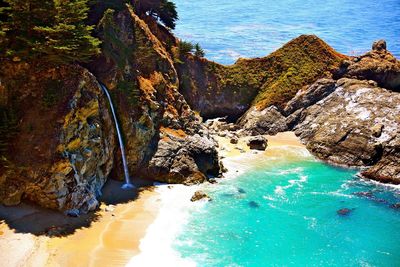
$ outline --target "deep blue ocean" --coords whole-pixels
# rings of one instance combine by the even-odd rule
[[[192,208],[187,222],[173,244],[173,248],[185,259],[195,263],[199,266],[394,266],[400,266],[400,209],[394,209],[393,205],[400,202],[400,189],[364,181],[357,176],[357,170],[346,169],[329,166],[293,149],[277,148],[271,157],[262,156],[249,160],[238,160],[229,167],[247,170],[235,178],[224,179],[220,184],[205,189],[214,200],[199,208]],[[391,52],[400,58],[400,0],[345,0],[341,1],[277,0],[264,1],[246,0],[203,0],[199,1],[175,0],[180,17],[175,33],[181,39],[201,44],[208,58],[224,64],[232,64],[240,57],[259,57],[267,55],[292,39],[302,34],[316,34],[341,53],[352,55],[361,54],[369,50],[374,40],[385,39]]]
[[[302,34],[315,34],[320,37],[339,52],[349,55],[356,55],[361,54],[369,50],[373,41],[379,39],[386,39],[389,49],[396,57],[400,58],[400,0],[331,0],[327,1],[315,0],[222,0],[175,0],[180,18],[175,33],[179,38],[196,43],[197,42],[205,49],[207,58],[225,64],[230,64],[240,57],[260,57],[265,56],[277,49],[290,40]]]

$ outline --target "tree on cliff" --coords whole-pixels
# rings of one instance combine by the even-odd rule
[[[168,0],[133,0],[136,11],[139,15],[149,15],[157,19],[167,27],[171,29],[175,29],[176,23],[178,19],[178,15],[175,3]]]
[[[194,46],[194,55],[197,57],[203,57],[205,56],[205,52],[204,51],[201,47],[199,43],[196,43]]]
[[[18,57],[24,60],[43,60],[55,63],[67,63],[77,61],[86,61],[93,55],[100,53],[98,48],[100,41],[90,35],[93,27],[85,25],[88,9],[88,0],[3,0],[10,7],[2,10],[2,14],[6,16],[0,22],[0,27],[5,35],[4,39],[7,44],[7,46],[1,54],[13,57]]]
[[[89,9],[87,4],[87,0],[55,0],[55,13],[53,25],[42,27],[34,27],[37,32],[46,36],[46,42],[43,46],[36,48],[36,51],[43,55],[50,61],[62,63],[78,61],[88,61],[92,56],[101,53],[99,48],[100,42],[98,39],[90,36],[94,26],[89,26],[84,23]]]

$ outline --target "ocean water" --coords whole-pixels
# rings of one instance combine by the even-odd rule
[[[400,0],[332,0],[328,1],[312,0],[270,0],[266,1],[258,0],[203,0],[199,1],[187,0],[174,0],[177,6],[180,19],[175,30],[176,35],[181,39],[193,42],[199,42],[205,50],[207,58],[225,64],[230,64],[240,57],[260,57],[265,56],[277,49],[290,40],[302,34],[315,34],[324,40],[338,51],[350,55],[357,55],[370,50],[373,40],[384,39],[388,42],[388,49],[393,52],[396,57],[400,58]]]
[[[264,157],[256,156],[227,163],[234,174],[236,169],[240,171],[238,176],[225,179],[216,186],[209,186],[206,190],[213,200],[200,206],[192,206],[187,212],[186,223],[172,243],[173,248],[179,253],[182,260],[201,267],[217,266],[400,266],[400,210],[394,209],[391,205],[400,202],[400,193],[399,189],[363,181],[356,176],[357,171],[329,166],[316,160],[300,148],[278,147],[274,156]],[[337,212],[342,209],[348,209],[348,214],[342,215]]]

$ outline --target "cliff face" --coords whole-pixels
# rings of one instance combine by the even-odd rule
[[[318,37],[311,35],[303,35],[286,44],[275,52],[264,58],[246,59],[239,59],[234,65],[225,66],[199,58],[188,56],[184,59],[184,63],[177,66],[180,77],[180,90],[187,100],[191,107],[207,118],[226,116],[236,119],[245,113],[251,107],[261,110],[275,104],[279,109],[288,101],[303,87],[322,77],[331,77],[333,72],[338,68],[341,61],[348,58],[336,52]]]
[[[350,58],[339,54],[315,36],[300,36],[265,58],[241,59],[231,66],[224,66],[189,54],[176,59],[177,39],[149,17],[140,19],[130,7],[126,6],[117,11],[106,10],[97,26],[97,33],[102,42],[102,54],[84,68],[76,65],[54,67],[5,62],[0,66],[0,202],[9,205],[17,204],[24,198],[46,207],[64,211],[85,212],[95,209],[98,203],[96,199],[109,176],[123,177],[120,154],[107,101],[98,83],[102,82],[109,88],[121,127],[125,143],[129,168],[132,178],[141,177],[163,182],[192,184],[206,181],[211,176],[219,176],[221,169],[215,141],[194,111],[205,117],[227,116],[233,119],[241,117],[234,129],[241,127],[244,134],[271,134],[294,129],[311,151],[321,159],[340,164],[370,167],[362,173],[367,177],[382,181],[400,183],[399,156],[400,101],[399,97],[400,63],[388,52],[383,42],[375,43],[372,51],[360,57]]]
[[[86,67],[90,70],[75,65],[56,67],[9,63],[1,67],[1,113],[0,130],[5,134],[1,136],[0,145],[3,156],[0,167],[0,202],[9,205],[17,204],[23,199],[30,200],[42,206],[63,211],[86,212],[95,209],[98,203],[96,199],[111,172],[117,177],[122,177],[121,159],[107,100],[98,84],[98,80],[105,84],[110,90],[124,136],[130,172],[133,180],[138,176],[159,181],[183,183],[199,183],[208,179],[208,175],[218,176],[220,172],[219,161],[215,143],[178,90],[179,79],[170,54],[163,43],[154,35],[146,23],[142,20],[128,6],[118,12],[107,11],[99,23],[98,31],[103,42],[102,55]]]
[[[166,46],[153,33],[156,27],[150,22],[146,23],[135,14],[129,6],[120,12],[106,13],[99,25],[99,34],[103,42],[103,55],[89,66],[90,70],[103,82],[108,86],[114,96],[126,143],[129,168],[132,173],[148,177],[159,181],[191,183],[206,181],[206,174],[219,175],[218,155],[214,146],[196,147],[197,142],[214,144],[213,140],[209,135],[207,130],[193,112],[183,96],[178,90],[179,86],[179,77],[173,63],[172,55]],[[203,154],[207,155],[207,163],[200,160]],[[157,32],[158,36],[172,37],[163,35],[162,28]]]
[[[57,68],[37,67],[21,64],[6,64],[1,67],[2,94],[7,103],[3,102],[5,108],[12,109],[15,119],[13,131],[8,131],[9,135],[5,142],[0,171],[0,199],[2,203],[10,205],[17,204],[24,198],[35,202],[45,207],[62,210],[75,209],[86,211],[94,209],[97,205],[96,197],[104,184],[113,165],[113,152],[115,148],[114,130],[105,99],[94,76],[84,69],[78,66],[64,66]],[[11,117],[3,116],[0,124],[7,125],[7,119]]]

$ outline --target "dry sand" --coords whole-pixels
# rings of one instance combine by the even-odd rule
[[[36,236],[32,234],[24,233],[17,233],[13,230],[4,222],[0,224],[0,266],[4,267],[27,266],[125,266],[133,256],[139,253],[139,242],[144,236],[149,225],[153,222],[157,215],[159,207],[157,204],[158,200],[157,194],[149,190],[142,192],[137,200],[128,203],[109,206],[102,205],[98,214],[99,218],[88,227],[84,227],[75,231],[72,235],[61,237]]]

